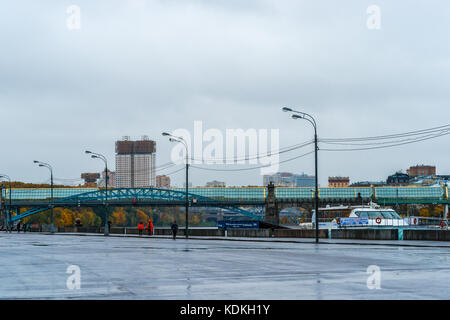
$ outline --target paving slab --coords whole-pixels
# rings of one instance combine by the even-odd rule
[[[374,240],[352,239],[324,239],[322,238],[318,240],[322,244],[342,244],[371,245],[394,246],[421,247],[439,247],[450,248],[450,242],[446,241],[426,241],[404,240]],[[315,243],[315,238],[289,238],[285,237],[281,238],[271,237],[230,237],[208,236],[191,236],[190,239],[203,240],[214,240],[237,241],[260,242],[275,242],[298,243]],[[143,238],[166,239],[171,239],[171,236],[164,236],[156,235],[152,236],[144,235],[140,236],[131,234],[110,234],[110,237],[122,237]],[[104,235],[99,233],[59,233],[63,235],[84,236],[99,236],[104,237]],[[184,236],[178,236],[177,239],[184,239]]]
[[[404,247],[381,241],[359,243],[339,240],[338,243],[324,238],[318,246],[313,239],[212,239],[206,240],[195,238],[174,240],[162,237],[114,236],[67,234],[10,233],[1,232],[0,237],[0,299],[270,299],[450,299],[450,251],[446,243],[415,242]],[[80,289],[73,288],[74,273],[66,273],[74,266],[80,270]]]

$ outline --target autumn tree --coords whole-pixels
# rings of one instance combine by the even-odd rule
[[[126,213],[123,207],[117,207],[119,208],[115,208],[111,215],[111,221],[113,225],[118,226],[127,226],[127,211]]]

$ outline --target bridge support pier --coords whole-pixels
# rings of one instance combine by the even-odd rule
[[[3,190],[1,186],[0,187],[0,216],[3,221],[2,220],[2,224],[4,224],[5,229],[7,225],[6,207],[3,202],[3,196],[2,198],[3,192]]]
[[[265,221],[272,224],[279,225],[280,221],[279,216],[279,209],[278,202],[275,195],[275,187],[273,183],[271,182],[267,187],[267,194],[265,202]]]
[[[10,208],[9,213],[10,228],[12,229],[14,225],[14,221],[13,223],[12,219],[14,215],[18,215],[20,211],[20,208],[18,207],[12,207],[14,208]],[[20,219],[19,221],[21,221]]]
[[[13,220],[12,222],[13,212],[14,208],[9,206],[8,206],[5,213],[6,215],[6,225],[7,231],[11,232],[13,227]]]

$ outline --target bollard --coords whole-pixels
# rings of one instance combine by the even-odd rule
[[[403,240],[403,230],[402,228],[398,228],[398,240]]]

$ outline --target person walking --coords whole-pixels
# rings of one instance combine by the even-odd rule
[[[150,235],[151,235],[151,231],[150,228],[151,230],[150,225],[151,221],[150,218],[147,222],[146,226],[147,234]]]
[[[171,226],[171,228],[173,236],[173,240],[177,239],[176,238],[176,235],[178,230],[178,226],[175,220],[174,222]]]
[[[25,234],[27,230],[27,223],[23,223],[23,230]]]
[[[139,236],[143,236],[142,235],[144,229],[144,225],[143,222],[139,222],[138,227]]]
[[[21,222],[19,221],[16,226],[18,233],[20,233],[21,226]]]
[[[152,235],[153,235],[153,231],[154,227],[152,222],[153,221],[149,220],[149,234]]]

